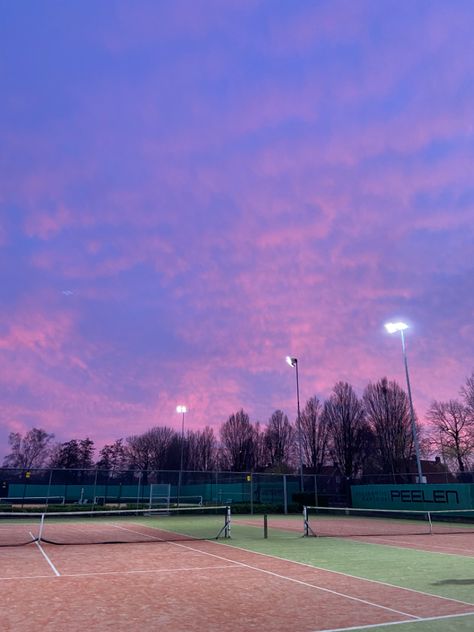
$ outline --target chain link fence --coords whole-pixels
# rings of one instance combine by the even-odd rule
[[[212,505],[219,504],[231,504],[243,511],[266,511],[287,512],[296,511],[304,504],[324,506],[351,506],[351,485],[396,484],[413,484],[418,482],[416,474],[367,475],[352,479],[346,478],[337,473],[313,475],[304,475],[303,482],[298,474],[283,474],[221,471],[207,472],[168,470],[137,470],[115,471],[95,469],[84,470],[64,469],[16,469],[0,468],[0,508],[42,504],[46,505],[133,506],[147,506],[150,502],[153,485],[169,485],[169,495],[171,503]],[[474,483],[474,472],[454,474],[447,472],[437,472],[429,475],[427,482],[436,484],[457,483]]]

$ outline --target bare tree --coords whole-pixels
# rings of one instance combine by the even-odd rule
[[[248,414],[241,410],[236,413],[231,415],[225,423],[221,426],[220,433],[222,448],[222,455],[225,463],[230,470],[235,471],[246,471],[253,470],[257,464],[258,456],[259,432],[250,421]]]
[[[98,469],[107,470],[111,473],[119,472],[127,468],[127,454],[122,437],[111,444],[107,444],[100,450],[99,455],[100,457],[96,464]]]
[[[157,426],[150,429],[141,435],[134,435],[126,439],[126,450],[128,457],[129,464],[131,467],[145,472],[149,470],[164,468],[170,447],[176,434],[174,430],[166,426],[162,427]]]
[[[260,422],[254,422],[255,436],[255,462],[254,471],[264,471],[268,463],[266,451],[265,440],[265,432],[262,428]]]
[[[460,472],[464,472],[467,468],[474,453],[474,418],[469,407],[456,400],[450,400],[446,402],[433,402],[427,414],[428,419],[430,420],[434,430],[432,437],[433,444],[440,448],[443,457],[456,462]]]
[[[195,432],[189,431],[187,435],[188,452],[187,469],[198,471],[209,471],[215,468],[217,453],[217,441],[212,428],[207,425],[204,429]]]
[[[93,468],[93,463],[94,443],[90,438],[79,440],[73,439],[67,442],[56,444],[52,450],[49,463],[49,467],[53,468],[68,469],[79,469],[83,470]]]
[[[42,429],[32,428],[23,436],[19,433],[9,433],[9,443],[12,451],[4,459],[3,467],[7,467],[25,469],[40,468],[45,464],[50,452],[50,444],[54,436]]]
[[[264,460],[268,466],[275,470],[286,470],[291,460],[294,443],[294,430],[287,417],[281,410],[275,410],[271,416],[263,433]]]
[[[470,413],[474,416],[474,371],[468,379],[467,377],[466,383],[461,389],[461,395],[463,399],[465,406],[469,409]]]
[[[306,403],[305,407],[300,416],[301,424],[301,433],[303,457],[303,462],[317,474],[324,464],[327,453],[328,441],[328,431],[327,418],[322,415],[323,407],[320,401],[317,397],[312,397]]]
[[[325,403],[323,413],[324,419],[329,431],[329,451],[339,472],[348,479],[356,476],[360,471],[368,449],[368,442],[371,434],[370,429],[365,419],[365,414],[363,404],[357,397],[351,385],[343,382],[338,382],[329,398]]]
[[[364,392],[363,401],[366,413],[366,418],[374,435],[375,449],[375,464],[385,473],[403,473],[409,471],[409,463],[414,451],[414,447],[409,400],[404,390],[394,381],[389,382],[385,376],[375,384],[369,383]]]

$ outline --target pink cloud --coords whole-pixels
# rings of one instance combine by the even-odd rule
[[[65,228],[70,226],[74,223],[73,216],[70,210],[61,205],[50,211],[45,211],[32,214],[26,219],[25,226],[26,235],[33,236],[33,235],[46,240],[60,232]]]

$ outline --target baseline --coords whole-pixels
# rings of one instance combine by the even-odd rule
[[[373,624],[362,626],[355,626],[339,628],[335,628],[322,630],[316,630],[313,632],[350,632],[360,630],[364,630],[388,626],[395,626],[413,623],[412,621],[403,620],[399,621],[395,621],[382,624]],[[417,622],[422,622],[446,620],[463,617],[474,616],[474,610],[473,612],[460,614],[448,615],[420,618]]]
[[[434,553],[440,555],[445,555],[470,558],[474,556],[474,550],[449,545],[444,542],[439,544],[430,540],[437,536],[429,534],[430,542],[413,541],[403,540],[398,537],[394,539],[382,536],[370,537],[372,536],[354,536],[350,538],[344,538],[344,539],[372,545],[387,546],[404,550],[410,549],[427,553]],[[451,536],[440,536],[444,539]],[[426,537],[424,536],[413,536],[416,537]]]

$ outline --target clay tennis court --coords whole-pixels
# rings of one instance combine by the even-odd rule
[[[439,553],[474,557],[474,533],[471,529],[464,531],[447,527],[438,527],[439,533],[414,534],[409,532],[404,525],[394,527],[387,522],[379,535],[373,535],[374,526],[371,520],[364,521],[359,519],[355,529],[350,523],[346,530],[339,520],[325,520],[325,528],[322,537],[333,537],[337,535],[357,541],[382,545],[420,550]],[[275,515],[268,518],[268,525],[270,529],[279,531],[283,534],[303,534],[303,528],[301,518],[294,516],[282,516]],[[233,520],[234,524],[247,525],[263,532],[263,516],[249,516],[245,517],[235,516]]]
[[[198,630],[219,631],[265,630],[287,632],[294,630],[305,632],[345,630],[388,623],[392,624],[429,620],[449,621],[453,616],[474,617],[474,605],[466,600],[442,597],[356,577],[351,574],[336,572],[266,554],[239,549],[239,535],[231,543],[219,541],[194,541],[65,546],[35,543],[24,546],[0,549],[1,613],[2,630],[113,630],[165,630],[181,631]],[[291,546],[299,546],[296,538]],[[137,526],[131,521],[130,530]]]

